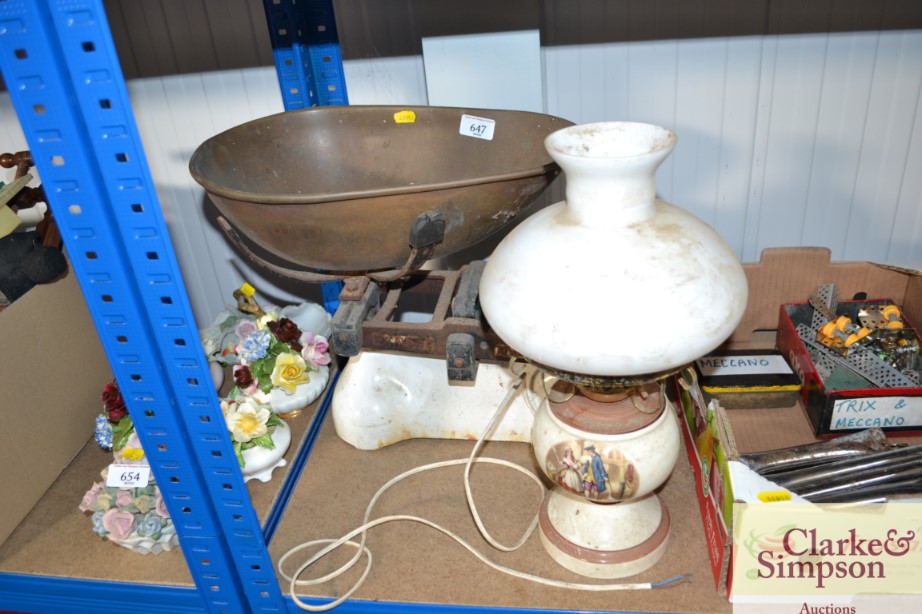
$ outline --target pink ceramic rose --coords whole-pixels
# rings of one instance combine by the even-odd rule
[[[119,507],[125,507],[132,503],[133,499],[132,493],[125,489],[119,489],[118,493],[116,497],[116,505]]]
[[[312,368],[316,370],[321,366],[330,364],[331,360],[329,353],[328,341],[324,336],[316,335],[312,332],[305,332],[300,338],[300,342],[302,346],[301,354],[305,361],[311,364]]]
[[[80,511],[84,512],[93,510],[93,507],[97,500],[102,484],[100,483],[94,483],[90,490],[86,492],[79,507]]]
[[[157,515],[162,518],[169,518],[169,513],[167,509],[166,505],[159,488],[155,488],[155,505],[154,510]]]
[[[108,533],[108,539],[115,541],[122,541],[132,534],[135,528],[136,522],[134,514],[130,512],[117,510],[113,508],[105,512],[102,517],[101,522],[103,527]]]
[[[236,323],[234,332],[237,337],[244,340],[249,334],[258,330],[258,326],[255,321],[247,319],[242,319]]]

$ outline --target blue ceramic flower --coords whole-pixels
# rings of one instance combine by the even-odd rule
[[[92,514],[91,518],[93,526],[93,532],[102,537],[107,535],[108,531],[103,527],[102,520],[102,516],[104,515],[105,511],[97,511]]]
[[[95,425],[95,440],[100,447],[106,450],[111,450],[113,443],[113,435],[112,426],[104,415],[97,415]]]
[[[140,519],[136,530],[139,536],[144,537],[149,537],[153,539],[158,539],[161,534],[163,526],[163,519],[158,516],[155,512],[149,512]]]
[[[238,355],[247,363],[251,363],[265,356],[269,348],[271,337],[271,333],[267,330],[258,330],[249,334],[238,348]]]

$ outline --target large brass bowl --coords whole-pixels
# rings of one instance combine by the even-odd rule
[[[418,215],[431,211],[443,215],[446,232],[431,257],[444,256],[483,240],[510,222],[540,194],[560,171],[544,150],[544,137],[573,123],[550,115],[526,112],[432,107],[336,106],[292,111],[250,121],[210,138],[195,151],[190,162],[191,175],[204,187],[222,215],[238,233],[280,259],[311,270],[350,273],[399,268],[408,259],[410,229]],[[461,126],[464,115],[486,118],[494,122],[492,140],[477,138]]]

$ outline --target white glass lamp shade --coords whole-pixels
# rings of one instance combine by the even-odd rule
[[[655,171],[676,145],[675,133],[658,126],[621,121],[572,126],[549,135],[544,145],[566,175],[566,200],[536,212],[512,231],[489,257],[480,286],[480,302],[488,323],[510,347],[544,366],[579,374],[602,376],[633,376],[660,372],[682,366],[714,349],[730,335],[742,317],[749,291],[741,264],[724,240],[709,226],[686,211],[656,198]]]

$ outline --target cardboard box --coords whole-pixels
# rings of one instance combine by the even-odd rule
[[[696,479],[696,490],[702,523],[711,562],[714,586],[719,593],[729,598],[732,593],[733,572],[732,549],[732,520],[737,501],[752,499],[759,486],[734,459],[741,453],[764,451],[818,441],[801,399],[788,407],[722,411],[721,407],[709,410],[703,396],[696,401],[677,381],[675,388],[676,399],[683,417],[682,424],[688,458]],[[914,270],[864,262],[831,262],[829,250],[822,248],[779,248],[764,251],[759,263],[744,263],[749,285],[749,300],[742,321],[722,349],[771,348],[776,342],[780,306],[804,301],[822,283],[836,283],[842,296],[853,296],[862,291],[868,296],[888,297],[901,306],[908,321],[922,322],[922,278]]]
[[[725,409],[740,409],[760,407],[786,406],[795,402],[801,390],[801,380],[793,371],[782,353],[775,349],[749,349],[745,350],[717,350],[696,360],[694,364],[705,399],[716,398]]]
[[[719,593],[727,595],[732,581],[730,570],[731,552],[731,535],[734,495],[728,460],[736,454],[732,436],[726,429],[726,421],[718,403],[712,403],[710,412],[703,398],[690,393],[688,387],[681,385],[682,375],[674,379],[676,399],[680,414],[683,435],[689,462],[695,477],[696,490],[715,587]]]
[[[103,385],[112,379],[111,369],[75,277],[72,272],[52,284],[36,286],[0,313],[0,338],[5,355],[0,364],[0,380],[4,385],[4,397],[1,409],[3,427],[0,431],[0,491],[6,494],[0,515],[0,543],[4,542],[67,465],[93,435],[95,415],[102,410],[100,397]]]
[[[808,340],[815,340],[811,323],[815,310],[808,302],[781,305],[776,345],[796,368],[802,379],[801,401],[810,417],[816,436],[831,436],[877,427],[894,434],[918,432],[922,431],[922,389],[883,362],[865,354],[863,361],[854,361],[860,353],[850,352],[850,356],[857,365],[867,367],[884,386],[875,386],[852,370],[835,362],[842,359],[834,351],[816,352],[825,367],[816,363],[798,331],[809,331]],[[858,322],[859,312],[864,308],[897,304],[888,299],[839,302],[836,312]],[[906,326],[900,332],[919,345],[919,336],[906,315],[901,318]]]

